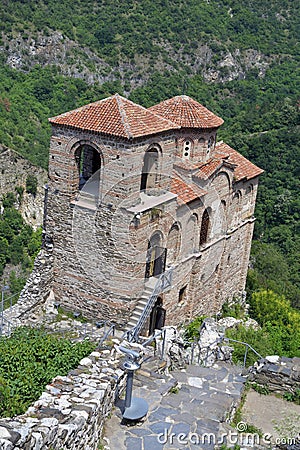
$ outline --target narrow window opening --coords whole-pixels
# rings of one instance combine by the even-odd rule
[[[140,191],[147,191],[147,189],[155,188],[158,180],[158,151],[155,149],[151,149],[145,153],[142,171],[141,180]]]
[[[211,136],[208,141],[207,149],[207,153],[209,153],[213,146],[214,142],[214,138]]]
[[[208,238],[209,224],[209,215],[207,210],[205,210],[202,217],[200,233],[200,246],[202,246],[206,243]]]
[[[186,285],[180,289],[179,292],[178,297],[178,301],[179,303],[183,303],[185,300],[186,299],[187,285]]]

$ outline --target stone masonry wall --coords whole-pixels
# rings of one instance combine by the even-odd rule
[[[80,449],[89,450],[97,450],[100,439],[104,421],[111,412],[115,398],[125,385],[125,375],[123,370],[119,368],[120,364],[120,355],[113,349],[101,350],[92,352],[89,357],[83,359],[77,369],[72,371],[66,376],[58,376],[47,386],[45,391],[41,396],[27,411],[24,415],[9,419],[0,419],[0,450],[39,450],[43,449],[60,450],[76,450]]]
[[[47,243],[40,252],[38,256],[36,257],[33,270],[20,294],[19,298],[16,304],[11,308],[4,311],[4,318],[7,319],[4,323],[4,335],[9,329],[8,320],[13,328],[22,325],[22,320],[32,318],[35,313],[35,310],[40,308],[40,307],[46,300],[50,293],[53,276],[53,266],[52,245]]]
[[[49,173],[50,177],[47,225],[47,233],[54,241],[54,263],[53,290],[57,300],[66,308],[81,311],[86,318],[111,320],[123,326],[127,323],[139,300],[146,293],[145,276],[148,242],[155,231],[161,236],[160,246],[165,248],[173,242],[168,236],[173,226],[178,226],[176,261],[170,257],[173,253],[167,248],[167,263],[173,266],[173,288],[163,294],[163,307],[167,310],[166,319],[167,324],[185,322],[200,314],[213,314],[219,311],[225,300],[242,294],[244,289],[253,228],[252,214],[254,209],[257,181],[234,183],[232,166],[225,164],[219,172],[211,176],[201,175],[195,184],[206,191],[205,195],[185,205],[180,205],[175,198],[152,205],[153,199],[148,197],[150,205],[148,209],[146,193],[140,194],[141,177],[145,154],[152,147],[157,150],[157,192],[150,195],[158,198],[169,189],[173,166],[177,155],[181,158],[185,139],[192,141],[191,154],[205,160],[208,156],[207,141],[214,136],[214,143],[208,152],[213,152],[216,130],[207,130],[194,148],[194,134],[169,133],[128,141],[85,131],[54,126],[50,147]],[[101,162],[99,185],[99,205],[94,204],[94,208],[87,207],[84,189],[78,190],[79,177],[75,154],[84,145],[92,146],[99,151]],[[200,245],[199,238],[203,214],[206,209],[209,215],[209,228],[207,242]],[[185,167],[181,167],[181,174],[194,182]],[[151,208],[160,211],[156,220],[151,219]],[[186,294],[179,299],[179,293],[183,290]]]
[[[300,390],[300,357],[289,358],[276,356],[270,356],[258,361],[251,370],[248,380],[268,389],[271,392],[283,395],[286,393],[294,394],[298,390]]]

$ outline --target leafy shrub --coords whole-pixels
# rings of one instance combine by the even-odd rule
[[[237,319],[241,319],[244,317],[245,313],[244,309],[240,303],[236,300],[235,302],[229,304],[228,300],[222,305],[221,316],[222,318],[227,317],[233,317]]]
[[[22,199],[24,191],[24,187],[22,186],[16,186],[15,189],[18,195],[20,202]]]
[[[26,179],[26,191],[27,193],[31,193],[34,197],[36,195],[37,191],[37,187],[38,183],[37,178],[33,175],[31,175],[29,174]]]
[[[282,295],[278,295],[271,291],[259,291],[252,294],[250,304],[250,312],[252,317],[258,321],[262,328],[258,330],[250,329],[240,326],[236,329],[229,329],[225,332],[227,337],[250,344],[256,351],[264,357],[268,355],[275,354],[289,357],[300,356],[300,312],[292,308],[288,300]],[[243,345],[233,343],[235,350],[233,356],[235,362],[242,362],[245,349]],[[252,352],[248,352],[247,364],[252,364],[257,358]]]
[[[10,279],[10,289],[11,293],[19,292],[23,286],[30,270],[33,268],[34,260],[38,253],[41,247],[42,230],[40,228],[35,231],[28,225],[24,223],[22,216],[13,206],[13,194],[11,195],[7,194],[6,199],[10,199],[6,207],[3,214],[0,217],[0,275],[2,275],[5,267],[8,262],[16,266],[20,265],[22,270],[19,277],[16,277],[16,274],[12,275]]]
[[[200,332],[199,334],[200,328],[204,320],[207,316],[199,316],[186,326],[184,334],[184,339],[188,341],[192,341],[196,338],[199,338]]]
[[[5,208],[9,208],[13,207],[14,203],[15,203],[16,199],[15,195],[11,192],[10,192],[3,196],[2,202],[4,207]]]
[[[296,391],[294,393],[290,392],[285,392],[283,396],[287,401],[290,401],[295,403],[299,405],[300,405],[300,389],[296,389]]]
[[[96,345],[89,341],[85,341],[75,344],[68,340],[45,334],[43,330],[25,327],[21,327],[14,331],[10,338],[4,337],[0,339],[0,416],[12,416],[24,413],[31,403],[38,399],[47,384],[57,375],[66,375],[69,371],[77,366],[80,360],[94,349]]]

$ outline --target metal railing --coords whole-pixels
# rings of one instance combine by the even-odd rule
[[[215,343],[219,345],[223,343],[223,342],[227,343],[231,341],[245,346],[245,351],[243,359],[243,368],[247,367],[246,366],[246,364],[247,356],[250,349],[259,359],[263,358],[249,343],[225,337],[222,337],[211,343],[211,345]],[[206,355],[201,354],[200,348],[199,348],[199,352],[197,358],[197,362],[194,361],[195,355],[195,348],[198,344],[199,347],[198,340],[197,342],[196,340],[191,343],[191,353],[190,364],[199,364],[207,359],[209,355],[209,352],[211,348],[211,346],[206,347]]]
[[[106,332],[104,327],[104,334],[102,338],[100,340],[98,344],[98,348],[99,346],[100,348],[110,335],[114,336],[115,335],[115,331],[116,325],[112,323]]]
[[[13,304],[13,298],[21,294],[18,292],[16,293],[7,298],[4,298],[4,290],[3,288],[1,293],[2,295],[0,305],[0,335],[1,337],[5,331],[5,335],[9,335],[12,331],[13,327],[13,323],[4,316],[4,311],[8,309],[11,311],[9,312],[11,312]]]
[[[3,335],[8,336],[10,335],[15,327],[14,327],[13,323],[4,317],[2,317],[0,325],[0,337]]]
[[[163,360],[164,358],[166,347],[166,329],[162,328],[164,329],[159,330],[155,330],[154,334],[141,345],[144,347],[145,347],[150,344],[154,341],[161,336],[162,336],[163,342],[162,341],[162,346],[159,358],[161,359],[159,360]],[[156,357],[157,346],[154,350],[154,354]]]
[[[158,296],[168,288],[172,285],[173,266],[161,274],[157,281],[153,290],[149,297],[147,302],[136,325],[130,330],[126,332],[124,337],[130,342],[137,341],[140,333],[146,321],[150,315]]]
[[[231,338],[224,337],[222,340],[222,341],[227,342],[231,341],[245,346],[245,351],[243,361],[243,365],[244,369],[246,366],[246,362],[249,349],[250,350],[257,356],[261,359],[263,358],[251,345],[245,342],[236,340]]]

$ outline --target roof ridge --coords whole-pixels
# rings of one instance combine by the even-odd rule
[[[128,138],[132,138],[134,137],[132,131],[131,133],[131,128],[127,120],[127,116],[124,108],[123,103],[124,100],[129,103],[138,107],[143,110],[148,114],[150,114],[162,120],[166,123],[168,123],[172,125],[175,125],[179,130],[180,126],[173,121],[162,116],[155,112],[151,111],[147,108],[141,105],[136,103],[129,99],[120,95],[121,94],[115,93],[112,97],[116,98],[118,107],[123,125],[124,125],[125,131],[128,135]]]
[[[131,130],[130,126],[128,122],[126,113],[124,109],[123,102],[123,97],[117,93],[113,96],[116,100],[117,104],[120,115],[121,121],[128,138],[133,138],[133,134]]]

